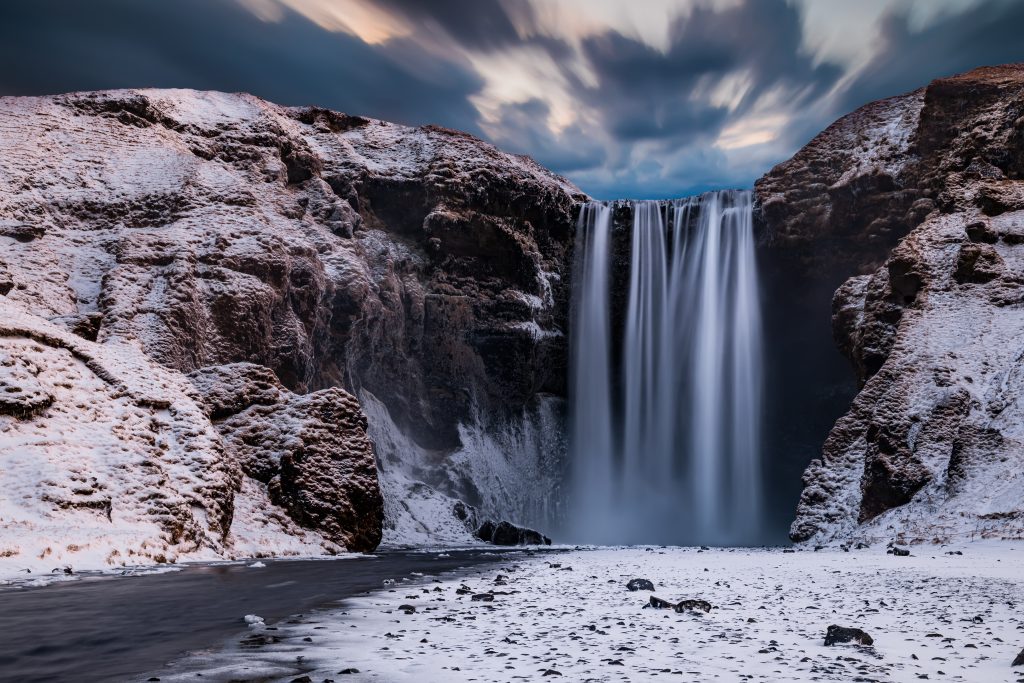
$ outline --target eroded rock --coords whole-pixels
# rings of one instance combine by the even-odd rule
[[[825,542],[853,534],[901,535],[907,542],[977,536],[1024,537],[1024,495],[1015,484],[1024,465],[1017,425],[1024,421],[1024,384],[1017,341],[1024,330],[1018,308],[1024,300],[1024,253],[1019,252],[1024,148],[1017,104],[1024,95],[1024,66],[984,68],[935,82],[913,93],[871,104],[841,119],[756,184],[765,239],[807,273],[844,272],[852,277],[834,293],[832,319],[838,348],[851,360],[861,388],[846,414],[836,422],[818,457],[808,466],[791,536],[796,541]]]

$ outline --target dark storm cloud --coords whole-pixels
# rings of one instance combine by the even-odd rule
[[[701,4],[671,23],[669,49],[664,53],[640,41],[613,31],[584,40],[584,53],[600,80],[597,88],[582,88],[580,93],[604,113],[610,132],[624,140],[660,138],[715,136],[730,119],[747,112],[757,99],[775,87],[787,88],[794,103],[823,95],[843,74],[837,66],[826,63],[815,65],[811,57],[802,52],[803,34],[798,10],[783,0],[748,0],[738,5],[721,10]],[[735,109],[713,104],[707,97],[708,88],[732,74],[747,74],[749,87]]]
[[[912,32],[907,15],[894,13],[883,18],[880,28],[881,47],[866,68],[859,72],[854,82],[841,99],[838,113],[845,113],[871,101],[911,91],[925,85],[935,78],[961,73],[979,66],[994,65],[1024,61],[1024,2],[1013,0],[989,0],[961,13],[944,16],[918,32]]]
[[[576,124],[554,134],[545,123],[550,112],[549,106],[542,100],[534,98],[521,103],[507,104],[500,108],[500,123],[495,127],[500,133],[499,144],[506,143],[509,148],[518,147],[528,151],[537,162],[561,174],[570,174],[576,171],[597,168],[605,162],[607,154],[605,149]]]
[[[982,65],[1024,60],[1024,1],[984,0],[964,11],[943,15],[917,30],[903,13],[887,14],[873,36],[860,27],[864,50],[873,54],[866,67],[837,92],[844,70],[805,51],[817,41],[804,33],[803,6],[795,0],[743,0],[725,8],[708,1],[680,2],[680,14],[669,21],[667,46],[663,51],[613,25],[581,37],[578,26],[540,25],[544,13],[525,0],[366,0],[412,29],[409,35],[372,45],[349,33],[333,32],[280,4],[280,21],[264,21],[237,0],[0,0],[0,94],[40,94],[119,87],[181,87],[249,92],[283,104],[314,104],[410,124],[434,123],[482,134],[507,150],[529,154],[597,196],[670,196],[720,186],[746,186],[773,164],[784,159],[834,119],[868,101],[912,90],[935,78]],[[470,61],[495,55],[486,82]],[[731,98],[713,97],[714,89],[731,83],[744,89]],[[565,127],[567,99],[581,116]],[[765,125],[777,126],[775,139],[760,143]],[[500,101],[494,92],[515,92],[522,102]],[[523,71],[496,75],[494,64],[507,64]],[[488,113],[486,127],[474,101]],[[564,125],[557,131],[548,126],[552,118]],[[323,6],[294,4],[300,11]]]
[[[512,19],[499,0],[428,0],[377,0],[376,5],[390,12],[400,14],[413,23],[421,25],[421,30],[441,29],[460,44],[469,48],[493,48],[519,42],[519,37]],[[532,16],[527,3],[521,3],[522,10]]]
[[[128,87],[181,87],[249,92],[283,104],[316,104],[405,123],[437,123],[477,132],[477,112],[467,98],[480,90],[483,81],[459,58],[446,59],[427,52],[412,41],[398,40],[374,47],[349,34],[328,32],[301,16],[286,10],[280,22],[265,23],[231,0],[176,0],[169,2],[130,0],[5,0],[0,7],[0,94],[48,94],[68,91]]]

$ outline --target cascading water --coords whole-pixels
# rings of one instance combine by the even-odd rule
[[[761,331],[750,192],[724,191],[669,202],[641,201],[632,203],[632,232],[628,248],[630,266],[625,316],[617,327],[613,308],[614,205],[592,202],[582,208],[578,225],[578,269],[571,344],[571,456],[572,478],[569,536],[578,541],[599,543],[732,544],[757,542],[759,535],[760,499]]]

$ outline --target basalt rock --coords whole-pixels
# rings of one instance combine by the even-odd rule
[[[860,628],[853,628],[841,627],[837,625],[830,625],[827,630],[824,642],[825,646],[829,646],[853,642],[862,645],[869,646],[873,645],[873,638]]]
[[[551,545],[551,539],[534,530],[512,524],[506,521],[495,523],[488,520],[481,524],[474,534],[478,539],[496,545],[505,546],[528,545]]]
[[[651,591],[655,591],[655,586],[650,580],[641,578],[636,578],[629,581],[626,587],[628,591],[637,591],[642,590]]]
[[[1024,120],[1024,64],[980,69],[937,81],[913,93],[871,104],[836,122],[792,158],[757,182],[760,228],[771,253],[786,254],[797,271],[852,275],[834,294],[832,316],[835,341],[853,365],[860,389],[847,413],[837,420],[818,457],[807,468],[791,537],[797,541],[824,541],[851,535],[880,538],[896,534],[906,542],[973,536],[1024,537],[1024,447],[1019,427],[1024,421],[1024,387],[1019,340],[1024,333],[1024,255],[1019,246],[1024,229]]]
[[[649,599],[648,605],[644,606],[658,609],[674,609],[675,605],[670,602],[652,595]]]
[[[679,613],[684,613],[690,611],[701,611],[707,613],[711,612],[712,606],[708,601],[698,599],[688,599],[677,602],[673,610]]]

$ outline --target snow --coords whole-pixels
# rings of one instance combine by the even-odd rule
[[[286,620],[271,626],[280,642],[241,647],[231,643],[221,651],[187,657],[158,674],[162,680],[226,680],[239,677],[286,681],[305,673],[313,680],[332,678],[343,668],[359,669],[354,681],[530,681],[552,670],[571,681],[721,680],[816,681],[883,680],[1016,681],[1010,665],[1024,640],[1024,619],[1016,608],[1024,598],[1024,543],[983,542],[948,546],[915,546],[910,557],[889,556],[882,545],[863,550],[782,553],[780,549],[604,548],[496,558],[496,564],[435,582],[408,581],[318,612]],[[652,579],[656,596],[668,600],[705,599],[714,606],[709,614],[645,608],[652,592],[627,592],[624,584],[636,577]],[[872,647],[853,645],[823,646],[824,634],[830,624],[864,629],[875,641]],[[471,596],[492,591],[493,601],[474,601]]]

